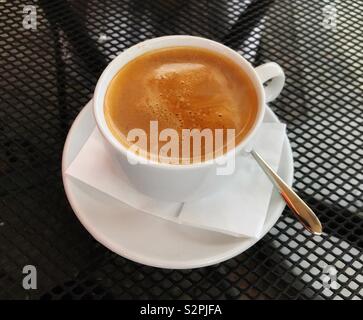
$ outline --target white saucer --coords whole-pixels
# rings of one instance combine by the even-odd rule
[[[147,265],[164,268],[181,269],[202,267],[215,264],[231,258],[243,252],[259,240],[251,238],[237,238],[219,233],[186,226],[164,220],[137,210],[75,179],[65,175],[65,169],[69,166],[84,144],[95,126],[92,109],[92,101],[90,101],[80,113],[74,122],[68,134],[64,147],[62,163],[62,174],[66,194],[73,209],[80,221],[95,239],[114,252],[128,259]],[[293,178],[293,157],[288,137],[286,135],[278,173],[291,186]],[[285,206],[284,202],[275,190],[270,201],[268,212],[261,237],[267,233],[279,218]],[[279,121],[270,108],[267,106],[264,122],[275,122]]]

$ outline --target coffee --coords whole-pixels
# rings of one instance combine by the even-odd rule
[[[138,128],[150,135],[150,121],[157,121],[159,131],[166,129],[172,129],[179,133],[179,146],[181,149],[183,136],[183,129],[210,129],[214,132],[218,129],[234,129],[234,144],[241,142],[251,129],[256,120],[258,109],[257,95],[253,84],[248,75],[231,59],[210,50],[192,47],[171,47],[149,52],[136,58],[124,66],[112,79],[106,92],[104,110],[106,122],[111,132],[124,146],[129,147],[133,144],[127,138],[129,131]],[[158,150],[153,150],[149,142],[145,150],[148,154],[159,152],[166,142],[159,142]],[[228,142],[227,134],[223,134],[223,151],[226,151],[226,146]],[[205,149],[202,144],[200,156],[203,162],[206,155]],[[197,156],[191,147],[190,152],[190,158]],[[182,149],[177,157],[182,158]]]

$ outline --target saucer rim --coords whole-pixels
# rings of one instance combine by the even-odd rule
[[[102,234],[97,231],[97,227],[93,226],[82,213],[82,208],[79,207],[75,198],[68,184],[71,183],[71,177],[66,175],[66,169],[65,165],[67,154],[73,133],[89,108],[92,108],[93,98],[81,110],[72,124],[68,132],[65,142],[62,155],[62,178],[66,196],[73,211],[86,230],[100,243],[113,252],[123,257],[138,263],[154,267],[170,269],[190,269],[204,267],[217,264],[232,258],[242,253],[254,245],[266,235],[279,219],[285,207],[285,203],[281,201],[275,211],[280,213],[264,221],[263,230],[258,238],[246,237],[241,237],[242,243],[236,247],[222,254],[198,260],[196,258],[192,263],[188,261],[184,263],[178,262],[169,262],[165,260],[155,259],[144,257],[139,254],[134,254],[124,247],[121,248]],[[288,171],[288,176],[285,180],[288,185],[292,186],[294,174],[293,156],[290,142],[286,133],[285,136],[284,145],[286,142],[287,156],[291,160],[290,167]],[[266,114],[270,113],[274,122],[280,122],[278,118],[269,106],[266,103]],[[191,225],[187,227],[193,228]]]

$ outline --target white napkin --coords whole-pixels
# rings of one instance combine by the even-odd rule
[[[103,138],[96,127],[75,159],[67,169],[65,173],[143,212],[155,215],[161,218],[196,227],[220,232],[235,236],[259,237],[264,223],[273,187],[271,183],[250,155],[238,156],[236,160],[236,170],[234,174],[225,178],[222,186],[214,193],[209,196],[199,200],[185,203],[160,201],[143,194],[133,188],[129,183],[121,166],[112,159],[105,146]],[[271,165],[273,169],[277,170],[280,159],[285,133],[285,125],[280,123],[263,123],[252,144],[254,149]]]
[[[249,153],[243,156],[237,156],[236,161],[236,172],[228,178],[223,186],[214,194],[196,201],[185,203],[179,217],[179,222],[197,227],[204,228],[229,234],[235,236],[245,236],[258,238],[261,234],[273,188],[274,187]],[[253,149],[257,151],[262,157],[275,171],[278,169],[283,145],[285,129],[285,125],[280,123],[264,123],[259,130],[253,142]]]

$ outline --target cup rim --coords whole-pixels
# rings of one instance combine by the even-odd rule
[[[240,153],[252,139],[262,122],[265,110],[265,96],[263,86],[253,66],[241,55],[234,50],[216,41],[201,37],[186,35],[170,35],[149,39],[136,44],[130,47],[119,54],[109,63],[102,73],[97,82],[94,93],[93,102],[93,112],[97,126],[105,140],[109,143],[119,152],[126,157],[132,158],[133,163],[138,163],[153,167],[169,169],[193,169],[210,166],[216,163],[222,158],[226,159],[235,156]],[[160,162],[148,159],[129,150],[120,142],[116,138],[112,133],[105,120],[104,111],[104,100],[108,86],[110,82],[120,69],[130,61],[148,52],[159,49],[177,46],[203,48],[217,52],[239,63],[247,72],[255,87],[258,100],[258,110],[255,122],[244,138],[232,149],[226,153],[214,158],[201,162],[186,164],[175,164]],[[115,72],[114,69],[116,64],[121,64]],[[177,44],[170,44],[170,41],[177,41]],[[107,80],[111,72],[113,76]],[[106,87],[103,94],[100,92]],[[201,43],[206,45],[202,47]]]

